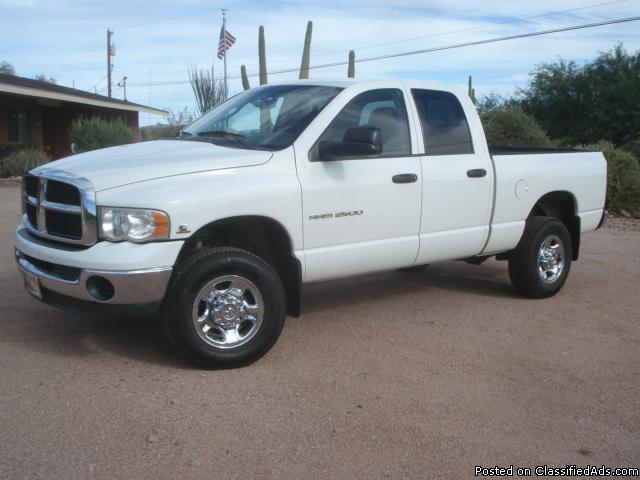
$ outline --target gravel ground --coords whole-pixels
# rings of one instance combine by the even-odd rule
[[[616,219],[596,233],[584,237],[580,261],[574,264],[564,291],[552,299],[535,301],[515,297],[509,284],[506,263],[491,261],[477,267],[454,261],[433,266],[420,273],[389,272],[305,287],[302,318],[289,318],[278,344],[264,359],[247,368],[225,371],[192,370],[174,355],[159,332],[156,319],[128,318],[96,319],[59,312],[28,297],[14,265],[12,234],[19,217],[18,189],[4,186],[0,192],[0,479],[284,479],[473,478],[474,465],[557,466],[580,464],[640,467],[640,221]]]

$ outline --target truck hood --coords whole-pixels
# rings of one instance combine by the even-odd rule
[[[77,176],[84,177],[90,180],[98,191],[133,183],[165,177],[198,172],[258,165],[268,162],[272,156],[272,152],[233,148],[215,145],[208,142],[168,140],[158,140],[102,149],[71,156],[48,164],[47,167],[63,170]]]

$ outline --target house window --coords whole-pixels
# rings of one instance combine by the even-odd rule
[[[29,132],[28,119],[26,110],[20,109],[9,109],[8,128],[8,142],[25,144],[29,143]]]

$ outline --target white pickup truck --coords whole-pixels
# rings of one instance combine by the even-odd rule
[[[531,298],[545,298],[557,293],[567,278],[572,260],[577,260],[581,234],[598,229],[604,217],[606,162],[601,153],[582,151],[489,149],[477,111],[465,92],[435,84],[390,80],[359,82],[304,81],[258,87],[235,96],[190,125],[177,138],[115,147],[73,156],[33,170],[23,178],[23,220],[15,234],[15,256],[29,292],[50,305],[89,313],[130,309],[161,311],[164,325],[175,348],[199,365],[217,367],[245,365],[263,356],[277,340],[287,315],[299,316],[301,284],[390,269],[414,268],[438,261],[463,259],[478,264],[491,256],[507,261],[514,290]]]

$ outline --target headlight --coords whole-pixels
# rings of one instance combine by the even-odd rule
[[[99,213],[100,237],[106,240],[113,241],[123,241],[142,242],[169,238],[170,228],[170,220],[168,215],[161,211],[145,209],[122,208],[110,207],[99,207]]]

